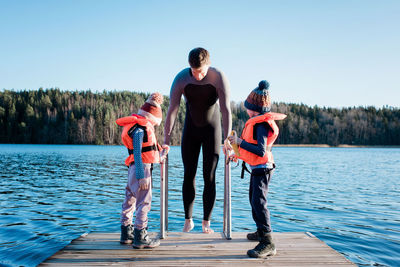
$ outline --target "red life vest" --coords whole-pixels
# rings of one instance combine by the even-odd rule
[[[254,131],[256,124],[266,122],[271,128],[273,130],[268,132],[267,141],[267,151],[263,157],[257,155],[244,149],[239,146],[239,151],[240,155],[238,158],[242,160],[251,165],[258,165],[268,163],[274,163],[273,155],[271,151],[273,145],[277,138],[279,133],[279,129],[274,120],[282,120],[287,117],[285,114],[269,112],[268,113],[250,118],[246,123],[244,128],[242,132],[241,138],[247,142],[253,144],[257,144],[257,137]]]
[[[133,140],[131,136],[132,131],[137,127],[143,128],[145,133],[144,135],[141,154],[143,164],[144,163],[159,163],[160,161],[159,152],[161,148],[157,142],[154,130],[154,126],[149,120],[144,117],[139,115],[134,114],[131,116],[123,117],[116,120],[117,124],[124,127],[122,132],[121,137],[123,144],[127,147],[129,155],[124,162],[128,167],[134,161],[133,148]]]

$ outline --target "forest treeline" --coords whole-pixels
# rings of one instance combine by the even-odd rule
[[[38,90],[13,91],[7,90],[0,91],[0,143],[62,144],[93,144],[104,145],[121,144],[120,139],[122,128],[115,124],[115,119],[137,112],[149,95],[145,93],[126,91],[105,91],[101,92],[81,91],[62,91],[57,89]],[[287,114],[287,119],[278,122],[280,129],[280,135],[277,144],[326,144],[334,146],[341,144],[358,145],[400,145],[400,109],[392,107],[352,107],[346,108],[312,107],[302,104],[273,103],[272,111]],[[242,102],[238,103],[231,102],[233,129],[241,131],[248,117]],[[182,99],[177,119],[174,128],[171,141],[173,145],[180,145],[181,134],[184,123],[185,105]],[[159,142],[162,142],[164,120],[160,127],[155,127]],[[166,96],[162,109],[165,118],[170,99]]]

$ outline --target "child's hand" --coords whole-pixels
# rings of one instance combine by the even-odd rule
[[[242,142],[242,139],[238,138],[237,135],[236,131],[232,130],[230,135],[227,138],[233,149],[233,152],[234,150],[236,156],[240,156],[239,146]],[[235,163],[237,160],[236,158],[236,160]],[[231,160],[232,162],[232,159]]]
[[[234,154],[234,150],[229,150],[228,152],[227,150],[226,164],[229,164],[229,162],[236,162],[234,163],[238,162],[238,159],[235,153]]]
[[[140,190],[148,190],[150,187],[151,178],[141,178],[143,179],[139,179],[139,186]]]
[[[238,137],[236,136],[238,135],[231,135],[227,137],[227,138],[231,144],[235,144],[240,145],[242,141],[242,139]]]
[[[168,152],[169,154],[170,147],[168,145],[164,144],[162,146],[162,151],[160,153],[160,162],[162,162],[166,159]]]
[[[230,161],[237,163],[238,161],[238,159],[235,153],[232,152],[231,156],[230,154],[229,157]]]

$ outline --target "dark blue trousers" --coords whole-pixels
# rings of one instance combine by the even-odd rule
[[[273,170],[262,168],[258,168],[253,170],[252,171],[250,181],[249,198],[252,210],[252,215],[257,227],[257,231],[271,232],[270,214],[267,205],[268,185],[273,172]]]

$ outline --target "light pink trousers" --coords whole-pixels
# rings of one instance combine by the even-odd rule
[[[147,215],[150,210],[151,206],[152,195],[151,180],[151,164],[144,164],[144,171],[145,179],[149,179],[150,186],[148,190],[140,190],[139,185],[139,181],[136,177],[135,166],[133,163],[129,168],[128,173],[128,180],[127,185],[125,191],[125,199],[122,205],[121,224],[125,226],[132,224],[133,220],[133,215],[136,210],[136,216],[134,226],[134,228],[138,229],[142,229],[147,227],[148,219]]]

